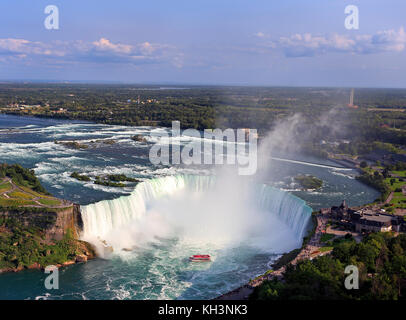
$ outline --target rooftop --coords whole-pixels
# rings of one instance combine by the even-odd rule
[[[392,218],[392,217],[384,215],[376,214],[364,214],[361,218],[361,220],[366,220],[379,222],[384,223],[391,222]]]

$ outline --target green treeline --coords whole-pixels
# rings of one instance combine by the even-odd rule
[[[113,187],[126,187],[127,185],[121,182],[123,182],[137,183],[141,181],[135,178],[127,177],[126,175],[122,174],[112,174],[104,177],[99,176],[95,176],[94,179],[94,184]],[[80,181],[92,181],[91,177],[83,174],[79,174],[79,173],[75,171],[69,176],[76,179]]]
[[[116,182],[124,181],[129,182],[139,182],[139,180],[135,178],[127,177],[126,175],[122,174],[114,174],[112,175],[108,175],[107,178],[108,180]]]
[[[370,186],[378,190],[381,194],[380,198],[378,199],[381,201],[385,201],[389,195],[391,191],[389,187],[385,182],[385,178],[378,172],[376,171],[372,174],[365,172],[360,175],[356,177],[356,179],[361,181]]]
[[[89,181],[91,180],[90,177],[82,174],[79,174],[79,173],[75,171],[76,172],[74,172],[69,176],[76,179],[80,181]]]
[[[17,184],[31,189],[39,193],[48,194],[36,176],[34,170],[30,170],[25,168],[18,164],[11,165],[7,164],[0,164],[0,179],[7,177],[13,180]]]
[[[304,150],[317,155],[325,155],[327,146],[320,146],[320,140],[349,139],[350,143],[343,143],[338,146],[330,146],[334,151],[352,154],[367,153],[375,148],[374,142],[388,143],[397,145],[406,144],[406,102],[406,91],[402,89],[357,89],[355,93],[355,101],[359,108],[350,110],[347,106],[350,90],[343,88],[303,88],[200,86],[160,90],[158,86],[69,84],[0,84],[0,110],[13,114],[69,119],[86,120],[109,124],[133,125],[170,126],[173,120],[179,120],[182,128],[194,128],[202,130],[206,128],[256,128],[262,134],[273,128],[282,119],[298,113],[301,115],[296,131],[297,145],[305,146]],[[18,107],[29,104],[33,107]]]

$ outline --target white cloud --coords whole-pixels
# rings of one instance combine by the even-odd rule
[[[264,38],[266,35],[262,32],[258,32],[254,34],[256,35],[255,36],[259,38]]]
[[[393,30],[383,31],[378,33],[371,38],[371,43],[382,50],[389,51],[403,51],[405,48],[406,38],[406,34],[403,27],[397,31]]]
[[[78,41],[70,42],[58,41],[50,43],[39,42],[35,42],[23,39],[0,39],[0,55],[3,59],[16,59],[37,61],[40,62],[42,58],[52,59],[57,63],[61,63],[75,61],[79,62],[84,61],[98,63],[116,63],[133,64],[170,63],[178,68],[181,64],[182,55],[172,46],[147,42],[132,44],[115,43],[105,38],[100,38],[99,40],[91,42]]]
[[[380,31],[373,35],[363,35],[353,36],[336,34],[326,35],[312,35],[311,33],[295,34],[288,37],[283,37],[260,44],[260,47],[264,47],[275,49],[281,49],[287,57],[302,57],[319,55],[334,52],[338,52],[362,54],[371,54],[385,52],[400,52],[405,49],[406,41],[406,34],[402,26],[398,31],[393,30]],[[260,38],[266,38],[265,34]]]
[[[105,38],[101,38],[101,39],[92,43],[94,47],[98,50],[103,51],[112,52],[120,54],[130,54],[132,50],[132,46],[131,45],[119,44],[114,44],[107,39]]]
[[[78,59],[84,59],[88,61],[100,62],[125,63],[139,64],[168,62],[172,60],[177,53],[175,49],[167,45],[157,44],[153,44],[149,42],[145,42],[133,45],[118,43],[114,43],[105,38],[102,38],[89,44],[81,45],[77,52],[75,53]]]
[[[64,53],[57,48],[53,48],[46,44],[40,42],[36,42],[30,41],[23,39],[16,39],[8,38],[6,39],[0,39],[0,55],[9,56],[26,57],[29,55],[41,55],[50,56],[48,55],[62,56]]]

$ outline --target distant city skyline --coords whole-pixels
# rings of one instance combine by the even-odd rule
[[[232,85],[358,87],[406,87],[406,37],[404,17],[406,3],[400,0],[389,0],[384,2],[376,0],[331,1],[315,0],[306,2],[298,0],[278,1],[254,0],[249,2],[241,0],[151,1],[139,1],[123,0],[118,3],[105,0],[95,2],[72,0],[68,1],[56,0],[19,1],[5,0],[0,3],[0,80],[34,81],[111,82],[149,84]],[[347,5],[355,5],[359,10],[359,30],[346,30],[344,22],[347,16],[343,11]],[[44,11],[49,4],[59,8],[59,30],[45,29],[44,22],[48,15]]]

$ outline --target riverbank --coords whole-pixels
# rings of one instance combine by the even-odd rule
[[[52,264],[42,265],[36,262],[26,267],[20,266],[12,268],[10,267],[4,268],[0,268],[0,274],[7,273],[14,273],[23,271],[28,270],[40,270],[44,271],[47,266],[56,266],[58,269],[64,267],[80,263],[85,263],[90,260],[97,258],[96,253],[94,249],[89,243],[83,241],[79,241],[81,242],[82,250],[83,254],[79,254],[72,259],[61,263],[56,263]]]

